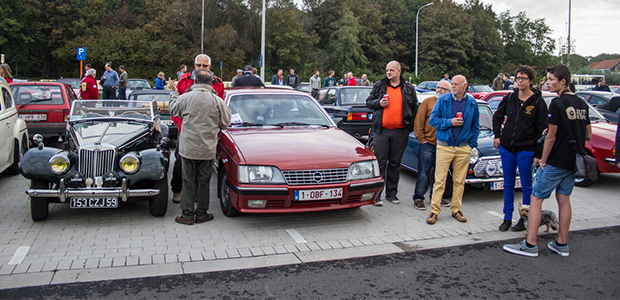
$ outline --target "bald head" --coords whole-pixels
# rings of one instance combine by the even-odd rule
[[[399,62],[395,61],[392,61],[387,64],[386,69],[386,76],[390,81],[393,85],[396,84],[400,84],[401,66]]]
[[[446,80],[442,80],[444,81],[441,81],[437,84],[436,91],[437,96],[441,96],[441,95],[449,93],[451,88],[450,83]]]
[[[464,98],[467,87],[467,84],[468,86],[466,79],[463,75],[457,75],[453,77],[451,85],[451,91],[454,96],[458,99]]]

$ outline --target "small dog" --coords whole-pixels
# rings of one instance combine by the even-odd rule
[[[541,222],[540,224],[541,228],[545,224],[546,228],[545,232],[549,232],[550,227],[551,228],[556,231],[558,230],[558,220],[556,215],[553,211],[547,210],[542,210]],[[525,227],[528,228],[529,205],[522,205],[522,203],[519,203],[519,214],[525,221]]]

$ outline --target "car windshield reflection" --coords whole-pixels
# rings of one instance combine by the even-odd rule
[[[145,101],[131,101],[129,102],[125,100],[77,100],[73,102],[71,110],[70,121],[94,119],[119,118],[141,120],[153,120],[154,114],[151,102]]]
[[[228,104],[231,111],[231,120],[232,126],[306,126],[310,125],[331,126],[332,124],[330,120],[314,100],[304,95],[283,95],[261,94],[259,95],[240,95],[231,97]]]
[[[365,106],[367,102],[365,102],[369,95],[372,89],[366,88],[357,88],[353,89],[341,89],[341,105],[360,105]]]

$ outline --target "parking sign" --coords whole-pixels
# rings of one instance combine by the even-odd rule
[[[86,48],[84,47],[78,47],[77,50],[77,60],[84,61],[86,58]]]

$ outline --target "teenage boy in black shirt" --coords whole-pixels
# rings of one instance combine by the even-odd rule
[[[567,245],[567,238],[572,216],[570,197],[574,184],[574,173],[575,153],[569,143],[569,138],[563,114],[568,118],[568,122],[577,143],[577,151],[585,155],[585,141],[591,138],[591,129],[588,106],[582,99],[572,93],[568,88],[571,76],[569,69],[563,65],[547,67],[547,80],[546,84],[550,92],[558,93],[559,97],[554,99],[549,106],[549,128],[544,144],[542,157],[540,161],[540,167],[537,172],[532,194],[528,222],[528,238],[519,243],[503,245],[503,249],[511,253],[533,257],[538,257],[537,235],[541,219],[542,202],[551,195],[551,193],[555,188],[559,211],[559,225],[557,239],[548,244],[549,249],[563,256],[569,256],[569,249]],[[558,102],[563,104],[564,110],[559,107]]]

